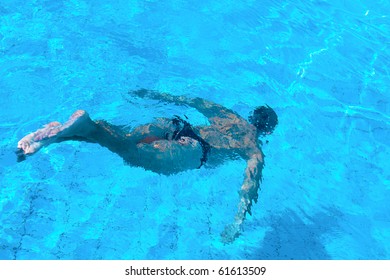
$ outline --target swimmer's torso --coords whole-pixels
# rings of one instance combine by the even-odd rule
[[[174,124],[173,119],[163,118],[159,118],[153,123],[138,127],[128,135],[137,146],[137,153],[132,155],[129,159],[129,163],[140,166],[153,171],[168,174],[175,173],[189,169],[200,168],[202,155],[204,156],[201,145],[197,143],[194,145],[180,145],[179,141],[173,139],[174,135],[177,134],[178,126]],[[241,152],[257,145],[257,137],[255,128],[242,118],[234,114],[211,118],[210,119],[211,126],[204,126],[194,127],[193,131],[208,143],[211,147],[210,157],[217,156],[219,161],[223,162],[223,158],[226,157],[232,158],[232,154],[243,154]]]
[[[232,114],[229,118],[223,117],[215,117],[210,119],[212,125],[208,126],[200,126],[194,127],[194,132],[196,133],[207,142],[215,149],[244,149],[257,143],[257,136],[255,127],[251,125],[244,119]],[[155,123],[142,126],[134,130],[131,134],[136,137],[138,142],[151,142],[160,139],[172,140],[172,137],[177,129],[177,127],[173,124],[172,119],[164,118],[159,118]]]

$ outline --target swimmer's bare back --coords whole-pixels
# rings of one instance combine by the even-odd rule
[[[188,98],[184,96],[173,96],[168,94],[145,90],[140,90],[129,93],[136,96],[169,102],[179,105],[192,106],[209,119],[210,126],[194,127],[190,136],[184,134],[173,140],[172,135],[177,133],[177,125],[169,119],[159,119],[154,123],[138,127],[129,132],[118,126],[112,125],[105,121],[92,121],[87,113],[82,110],[76,111],[65,124],[53,122],[24,137],[19,141],[17,154],[20,161],[31,155],[35,154],[38,150],[53,143],[57,143],[70,140],[97,143],[122,157],[129,164],[147,169],[162,174],[171,174],[190,169],[198,168],[200,161],[205,159],[203,142],[211,146],[211,155],[219,153],[226,154],[234,153],[239,155],[248,162],[244,174],[244,180],[241,186],[238,209],[233,222],[227,226],[221,235],[222,241],[226,243],[231,242],[240,234],[246,213],[251,213],[252,203],[257,201],[259,186],[263,164],[263,155],[259,145],[258,134],[255,127],[240,116],[232,111],[218,104],[199,98]],[[193,137],[194,132],[201,137]]]

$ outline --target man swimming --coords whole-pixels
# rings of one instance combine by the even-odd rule
[[[226,226],[221,236],[224,243],[232,242],[240,233],[241,227],[247,213],[251,214],[251,207],[253,202],[257,202],[262,170],[264,165],[264,157],[260,147],[261,142],[258,137],[272,133],[278,122],[277,114],[268,106],[262,106],[255,109],[252,116],[246,120],[233,111],[215,103],[199,98],[190,98],[183,96],[175,96],[150,90],[140,89],[129,93],[142,98],[147,98],[193,107],[208,118],[210,125],[193,127],[185,120],[177,116],[171,119],[158,118],[154,123],[139,126],[129,132],[122,127],[113,125],[105,121],[92,121],[87,112],[80,110],[74,112],[68,121],[63,124],[56,122],[52,122],[34,132],[27,135],[18,142],[17,151],[18,161],[23,161],[28,156],[32,155],[42,148],[51,144],[71,140],[82,141],[97,143],[122,157],[128,164],[141,167],[158,173],[167,175],[190,169],[199,168],[206,164],[212,166],[222,162],[224,158],[237,155],[243,158],[247,162],[244,174],[244,180],[240,189],[238,210],[232,224]]]

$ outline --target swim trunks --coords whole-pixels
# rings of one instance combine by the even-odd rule
[[[173,125],[174,123],[175,129],[173,133],[172,140],[179,140],[181,136],[182,137],[189,137],[199,142],[202,148],[202,154],[201,163],[199,167],[197,168],[199,168],[207,161],[208,155],[211,149],[211,145],[205,141],[205,140],[195,133],[190,123],[184,120],[180,117],[176,115],[175,114],[173,119],[172,120]]]

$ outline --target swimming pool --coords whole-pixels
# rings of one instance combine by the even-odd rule
[[[2,104],[0,127],[0,259],[390,259],[390,248],[389,119],[389,70],[390,6],[388,1],[298,1],[173,1],[96,1],[67,0],[59,1],[37,0],[29,4],[24,1],[13,0],[0,4],[0,88]],[[16,163],[14,152],[17,141],[26,134],[53,120],[64,122],[75,109],[86,109],[93,118],[134,127],[160,116],[187,115],[194,124],[205,124],[207,119],[194,110],[145,100],[133,100],[125,94],[133,88],[145,88],[209,99],[234,110],[245,117],[257,106],[266,103],[275,108],[279,116],[279,125],[263,147],[266,163],[259,200],[246,222],[243,234],[233,244],[223,245],[219,239],[220,233],[235,213],[245,161],[233,160],[215,168],[205,168],[164,176],[126,165],[120,158],[102,147],[87,143],[67,142],[45,148],[22,163]]]

